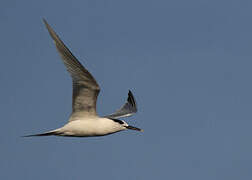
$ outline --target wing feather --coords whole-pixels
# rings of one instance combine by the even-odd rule
[[[127,102],[119,109],[114,113],[103,117],[115,119],[125,117],[131,116],[137,112],[137,105],[134,97],[131,91],[129,89],[128,95]]]
[[[96,103],[100,88],[98,84],[94,78],[88,71],[89,70],[85,69],[77,59],[66,46],[63,42],[47,22],[44,18],[43,20],[49,33],[53,40],[67,70],[70,74],[72,78],[73,87],[72,108],[72,116],[74,116],[74,114],[78,114],[80,113],[87,116],[96,115]]]

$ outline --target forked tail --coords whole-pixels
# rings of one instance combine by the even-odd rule
[[[56,135],[60,135],[61,133],[57,130],[59,129],[55,130],[43,133],[37,134],[35,134],[23,136],[21,137],[27,137],[40,136],[47,136]]]

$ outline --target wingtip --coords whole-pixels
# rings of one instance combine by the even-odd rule
[[[21,138],[32,137],[34,135],[23,135],[25,136],[20,136]]]
[[[43,22],[50,33],[51,26],[50,28],[50,26],[44,17],[43,19],[42,17]]]
[[[128,93],[128,97],[133,98],[134,100],[134,96],[131,90],[129,90]]]
[[[48,25],[48,24],[45,18],[42,18],[43,23],[46,25]]]
[[[129,90],[128,95],[128,99],[127,100],[130,104],[136,108],[136,103],[133,93],[132,94],[131,90]]]
[[[58,40],[59,41],[63,44],[65,43],[61,42],[60,38],[58,36],[54,30],[53,29],[43,17],[42,19],[45,25],[47,30],[48,30],[49,34],[54,41],[54,42],[56,45]]]

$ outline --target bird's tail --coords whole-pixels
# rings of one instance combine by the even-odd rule
[[[49,131],[44,133],[36,134],[29,135],[23,136],[21,137],[26,137],[41,136],[48,136],[55,135],[59,135],[62,133],[58,130],[60,129],[56,129],[56,130]]]

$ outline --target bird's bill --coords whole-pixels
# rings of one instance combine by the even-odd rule
[[[139,128],[132,126],[130,126],[130,125],[126,127],[127,129],[139,131],[143,132],[143,130]]]

